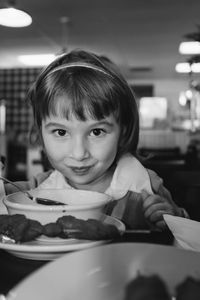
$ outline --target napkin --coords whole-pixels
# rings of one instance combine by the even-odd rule
[[[164,214],[163,216],[166,223],[175,238],[175,244],[177,247],[187,249],[187,250],[200,251],[200,222],[195,221],[190,219],[180,217]]]

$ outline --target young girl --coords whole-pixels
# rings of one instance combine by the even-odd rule
[[[21,184],[24,189],[37,188],[58,188],[91,190],[106,193],[112,196],[115,200],[107,206],[106,213],[122,220],[130,228],[143,228],[154,227],[162,229],[166,227],[162,214],[169,214],[181,216],[187,216],[186,212],[172,201],[170,194],[162,185],[162,180],[152,171],[145,169],[137,158],[137,148],[139,136],[139,121],[136,100],[128,84],[115,66],[104,58],[89,52],[76,50],[61,56],[47,67],[39,76],[30,91],[28,97],[32,105],[35,124],[40,142],[52,167],[50,171],[40,174],[28,182]],[[14,192],[13,188],[7,184],[5,188],[7,193]]]

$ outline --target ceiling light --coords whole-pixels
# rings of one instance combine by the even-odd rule
[[[191,67],[189,63],[187,62],[183,62],[185,63],[180,63],[176,64],[175,68],[176,72],[181,73],[190,73],[191,71]]]
[[[200,73],[200,63],[193,63],[191,66],[191,71],[194,73]]]
[[[186,94],[187,99],[191,100],[193,96],[192,91],[189,89],[185,91],[185,96]]]
[[[182,42],[179,47],[179,52],[182,54],[200,54],[200,42],[196,41],[189,41],[185,42]]]
[[[0,25],[4,26],[13,27],[24,27],[28,26],[32,23],[32,19],[30,15],[22,10],[15,8],[15,1],[11,0],[13,1],[4,1],[2,5],[2,3],[0,3]]]
[[[183,62],[185,63],[180,63],[176,64],[175,68],[176,72],[181,73],[200,73],[200,63],[193,63],[191,64],[187,62]]]
[[[37,66],[43,66],[47,65],[53,61],[56,57],[56,55],[54,54],[40,54],[36,55],[22,55],[18,56],[18,60],[25,65],[28,66],[36,67]]]

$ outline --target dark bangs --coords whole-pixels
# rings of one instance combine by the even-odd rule
[[[123,92],[118,92],[122,89],[119,85],[116,89],[117,84],[112,77],[98,71],[92,70],[80,70],[75,69],[71,70],[64,70],[50,74],[45,80],[43,88],[38,89],[41,91],[37,98],[43,100],[38,102],[37,116],[40,115],[40,120],[38,120],[41,126],[41,120],[51,115],[63,117],[69,119],[71,115],[75,115],[77,119],[83,121],[87,120],[88,116],[93,119],[99,120],[108,116],[112,113],[118,122],[120,118],[120,104],[123,100]]]

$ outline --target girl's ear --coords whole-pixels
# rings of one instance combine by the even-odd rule
[[[35,125],[32,125],[32,126],[29,133],[29,140],[30,144],[36,146],[34,145],[38,145],[38,141],[39,139],[38,135],[38,131]]]

